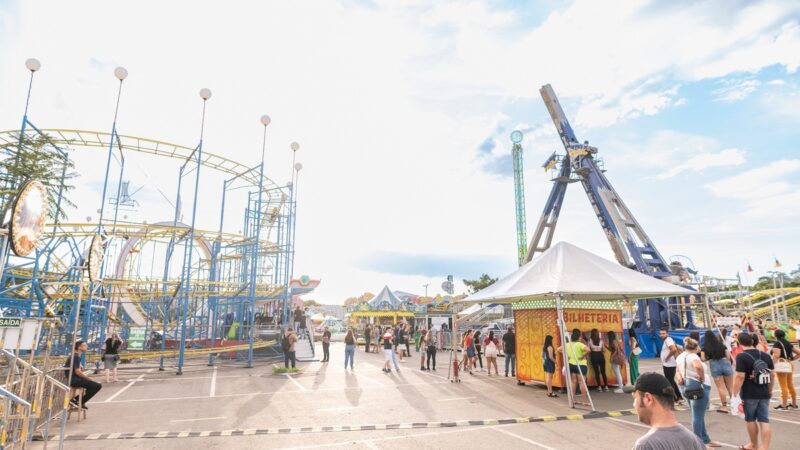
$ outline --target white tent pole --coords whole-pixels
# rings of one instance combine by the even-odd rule
[[[562,299],[562,294],[557,292],[556,299],[556,306],[558,319],[562,334],[567,342],[567,343],[571,342],[570,334],[567,332],[563,314]],[[569,362],[566,344],[563,349],[565,364],[567,368],[567,376],[568,394],[570,407],[574,408],[574,399],[572,396],[571,375],[569,372]],[[586,380],[580,368],[580,364],[578,364],[578,372],[580,378],[583,391],[589,401],[592,411],[596,411],[588,387]],[[579,363],[577,356],[573,349],[572,353],[577,363]]]
[[[560,335],[563,343],[562,346],[562,356],[564,363],[564,370],[562,374],[566,382],[567,387],[568,403],[570,408],[574,408],[575,400],[573,396],[573,391],[571,378],[571,374],[569,368],[569,360],[567,348],[570,341],[570,336],[566,329],[563,317],[563,312],[561,306],[561,296],[559,293],[556,297],[556,302],[557,318]]]

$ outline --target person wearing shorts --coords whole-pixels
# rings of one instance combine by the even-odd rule
[[[736,357],[736,375],[733,388],[733,397],[740,396],[743,406],[747,431],[750,442],[742,447],[756,449],[761,448],[768,449],[771,439],[771,428],[769,420],[770,397],[771,399],[775,377],[773,372],[767,381],[763,375],[754,372],[756,361],[762,361],[768,368],[770,372],[774,369],[774,363],[768,354],[754,348],[752,336],[743,332],[737,338],[739,344],[742,349],[741,353]],[[761,446],[758,445],[759,433],[761,438]]]
[[[568,364],[572,387],[572,394],[574,399],[576,393],[576,389],[583,379],[584,381],[588,370],[587,355],[589,352],[589,348],[581,339],[581,331],[575,327],[572,332],[566,345]],[[560,346],[556,351],[561,352]],[[585,405],[586,403],[581,403]]]
[[[391,329],[388,327],[382,338],[383,344],[384,363],[383,372],[387,373],[391,373],[391,364],[393,360],[394,347],[393,342],[394,338]]]

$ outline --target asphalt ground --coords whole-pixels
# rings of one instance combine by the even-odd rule
[[[586,409],[569,409],[565,396],[548,399],[542,386],[517,386],[514,379],[502,376],[502,358],[498,360],[501,376],[487,376],[486,372],[463,374],[461,384],[447,381],[448,353],[439,353],[438,372],[421,372],[416,353],[391,374],[381,373],[382,355],[357,352],[355,371],[343,369],[344,345],[335,342],[331,347],[331,363],[312,362],[299,364],[303,371],[295,375],[272,375],[272,364],[259,364],[249,369],[233,366],[208,367],[197,364],[177,377],[174,372],[126,371],[120,382],[107,384],[89,404],[87,419],[78,423],[74,414],[67,426],[64,448],[71,449],[201,449],[212,448],[261,449],[315,449],[343,447],[370,449],[465,448],[628,449],[647,429],[632,412],[632,395],[592,392],[598,415]],[[709,410],[705,418],[711,438],[732,449],[748,441],[743,420]],[[800,449],[800,412],[770,412],[773,429],[773,449]],[[641,360],[641,371],[660,371],[659,360]],[[679,421],[691,429],[690,411],[678,411]],[[55,448],[59,442],[50,441],[47,448]],[[42,448],[44,443],[36,443],[30,448]],[[713,391],[712,402],[719,396]]]

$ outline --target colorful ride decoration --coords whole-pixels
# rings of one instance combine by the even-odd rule
[[[366,318],[370,321],[376,321],[384,324],[390,317],[392,325],[403,319],[414,317],[414,312],[416,309],[416,305],[402,300],[389,289],[386,285],[378,295],[366,302],[362,302],[355,305],[348,306],[348,311],[351,319]],[[378,320],[372,319],[377,318]]]

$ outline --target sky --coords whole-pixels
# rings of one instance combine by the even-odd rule
[[[116,65],[127,68],[118,121],[119,132],[193,147],[198,143],[201,101],[196,92],[207,86],[213,94],[207,105],[204,149],[251,166],[260,162],[262,113],[273,118],[267,132],[266,174],[281,185],[291,178],[291,141],[300,142],[295,274],[323,280],[313,297],[322,303],[339,304],[346,298],[389,287],[407,292],[437,294],[447,274],[455,275],[457,292],[465,291],[461,279],[505,275],[516,268],[516,235],[510,131],[523,130],[527,232],[531,237],[552,184],[540,165],[554,151],[564,151],[538,92],[543,84],[552,84],[579,139],[598,147],[609,179],[664,257],[685,254],[702,274],[753,282],[780,260],[785,269],[800,265],[800,90],[800,4],[794,2],[696,1],[463,1],[127,2],[0,1],[0,123],[5,131],[20,127],[28,78],[24,60],[36,56],[43,64],[36,76],[29,115],[38,127],[110,131],[118,82],[112,75]],[[177,165],[134,156],[130,178],[142,207],[129,218],[151,222],[171,219],[169,203],[176,189]],[[554,241],[567,241],[612,260],[613,254],[581,188],[568,189]],[[100,151],[82,149],[73,153],[79,169],[76,219],[90,217],[99,205],[104,170]],[[219,222],[221,177],[209,173],[203,178],[197,226],[214,230]],[[233,233],[241,229],[243,201],[232,199],[224,227]]]

